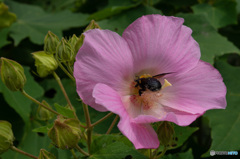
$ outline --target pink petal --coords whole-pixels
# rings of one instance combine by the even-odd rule
[[[131,122],[131,119],[125,109],[122,102],[121,98],[117,92],[108,86],[104,84],[98,84],[94,87],[93,94],[94,99],[95,97],[96,103],[97,103],[103,106],[108,110],[113,112],[119,115],[120,117],[120,121],[118,125],[119,130],[133,143],[136,149],[147,148],[157,148],[159,145],[159,143],[157,135],[154,130],[150,125],[146,124],[142,124]]]
[[[206,110],[213,109],[224,109],[226,106],[226,87],[223,82],[223,80],[220,74],[214,67],[207,63],[200,60],[198,64],[195,68],[188,72],[183,74],[178,74],[170,76],[166,79],[173,85],[163,90],[163,95],[160,102],[163,105],[183,112],[187,112],[191,114],[203,114]]]
[[[128,45],[124,39],[116,33],[112,32],[108,30],[102,30],[94,29],[84,33],[85,37],[84,42],[78,53],[76,57],[76,61],[74,65],[74,76],[76,80],[77,87],[77,91],[80,97],[83,101],[85,103],[100,111],[106,111],[106,109],[100,105],[96,104],[92,97],[92,93],[94,86],[98,83],[104,83],[112,87],[116,90],[123,88],[124,81],[128,81],[128,78],[132,78],[133,59],[129,49]]]
[[[148,15],[140,18],[135,21],[125,30],[123,34],[123,38],[128,42],[130,48],[133,55],[135,70],[136,73],[149,73],[154,75],[157,74],[169,72],[184,72],[189,70],[196,66],[197,63],[200,58],[200,49],[198,44],[191,36],[192,30],[187,27],[182,25],[184,21],[182,18],[162,16],[160,15]]]
[[[200,116],[203,114],[194,114],[183,112],[169,108],[166,109],[169,109],[165,111],[168,111],[165,116],[165,117],[160,118],[148,115],[140,115],[132,120],[136,123],[151,123],[161,121],[166,121],[173,122],[178,125],[182,126],[186,126],[191,124],[194,121]]]

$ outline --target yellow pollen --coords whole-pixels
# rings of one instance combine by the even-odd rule
[[[163,90],[165,88],[171,86],[173,85],[168,81],[165,79],[164,78],[164,83],[162,87]]]
[[[140,78],[149,78],[153,77],[149,74],[144,74],[139,77]]]

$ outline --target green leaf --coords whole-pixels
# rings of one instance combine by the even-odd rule
[[[151,14],[161,14],[161,11],[149,6],[144,6],[142,5],[140,6],[127,11],[123,14],[120,14],[112,17],[112,18],[104,20],[98,22],[99,26],[104,29],[109,29],[118,33],[121,35],[124,30],[125,30],[127,26],[133,22],[135,20],[140,17],[144,15]]]
[[[239,15],[240,11],[240,0],[236,0],[237,4],[237,12]]]
[[[56,103],[54,105],[55,109],[56,107],[57,112],[66,117],[70,118],[74,118],[75,116],[74,117],[74,112],[71,110]]]
[[[115,15],[122,12],[123,11],[124,11],[137,6],[141,3],[141,0],[136,0],[138,1],[134,2],[130,0],[125,0],[119,1],[113,0],[109,0],[109,4],[106,8],[92,14],[90,16],[88,19],[90,20],[94,19],[95,20],[99,20],[104,19],[111,16]]]
[[[184,26],[185,25],[189,27],[193,30],[193,34],[192,35],[197,42],[199,43],[201,51],[201,58],[202,60],[210,63],[213,64],[215,55],[216,56],[221,55],[225,53],[240,53],[239,49],[230,42],[224,37],[217,33],[216,29],[212,27],[204,15],[198,14],[200,15],[188,14],[179,14],[176,16],[183,17],[185,20]]]
[[[29,37],[32,42],[36,44],[43,44],[43,41],[45,36],[49,30],[51,31],[60,37],[62,37],[62,31],[73,27],[77,27],[86,25],[88,23],[86,20],[88,16],[88,15],[80,13],[73,13],[67,10],[60,12],[51,14],[49,13],[44,12],[41,7],[31,5],[23,4],[11,1],[7,1],[11,9],[11,11],[15,13],[18,17],[17,21],[10,28],[11,32],[10,36],[14,39],[15,45],[17,45],[25,38]]]
[[[8,89],[2,82],[0,79],[0,91],[3,95],[6,101],[22,118],[25,122],[26,124],[30,119],[31,107],[32,101],[31,101],[24,96],[19,92],[13,92]],[[27,82],[25,86],[24,85],[24,90],[30,95],[35,98],[38,98],[42,96],[44,92],[43,91],[43,90],[34,80],[29,71],[31,69],[28,67],[24,67],[24,72],[27,78]],[[36,106],[38,105],[33,105]]]
[[[226,26],[230,24],[237,24],[237,15],[236,6],[236,2],[232,0],[217,0],[219,1],[214,1],[211,5],[209,4],[199,4],[192,7],[193,10],[195,14],[205,14],[210,23],[216,28],[220,28]]]
[[[194,157],[192,153],[192,150],[190,149],[186,152],[175,154],[171,154],[163,156],[163,159],[194,159]]]
[[[8,35],[9,31],[9,28],[3,28],[5,29],[1,29],[0,32],[0,48],[10,43],[11,42],[7,40]]]
[[[44,81],[40,83],[45,90],[46,92],[51,91],[56,92],[54,93],[52,98],[46,98],[45,96],[44,100],[46,100],[50,105],[54,105],[56,102],[56,101],[62,105],[66,106],[67,104],[67,102],[56,80],[52,79],[47,79],[49,80],[44,80]],[[76,110],[78,116],[81,122],[85,120],[83,113],[83,111],[82,106],[76,91],[76,86],[74,82],[70,79],[62,79],[62,81],[61,81],[72,104]]]
[[[229,151],[240,150],[240,140],[239,135],[240,129],[239,124],[240,126],[240,109],[239,105],[240,101],[240,68],[229,65],[228,63],[222,60],[217,60],[215,64],[217,69],[219,70],[223,77],[225,83],[227,87],[227,106],[225,110],[210,110],[204,115],[209,119],[209,123],[211,128],[212,144],[210,149],[208,150],[221,151]],[[208,156],[209,156],[209,152],[208,152],[203,155]]]
[[[36,128],[32,130],[33,132],[46,133],[48,132],[51,127],[53,127],[53,124],[50,124],[48,125]]]
[[[94,140],[92,144],[91,151],[92,149],[92,155],[88,158],[91,159],[106,159],[117,158],[115,159],[125,158],[125,157],[130,155],[133,158],[142,159],[146,159],[146,157],[141,154],[136,150],[132,147],[130,147],[123,143],[121,140],[122,137],[117,135],[102,135]]]

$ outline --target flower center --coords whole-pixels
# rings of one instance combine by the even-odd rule
[[[143,74],[145,75],[137,76],[134,81],[133,83],[132,81],[131,88],[131,95],[130,100],[133,105],[138,107],[140,106],[142,110],[147,110],[151,108],[158,103],[159,100],[162,95],[161,90],[162,90],[169,86],[173,86],[165,79],[164,80],[164,84],[162,85],[159,80],[155,77],[148,74]]]

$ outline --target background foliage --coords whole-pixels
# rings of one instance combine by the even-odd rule
[[[67,104],[63,98],[62,92],[51,76],[46,79],[42,79],[34,75],[34,61],[30,53],[37,51],[42,50],[44,37],[49,29],[59,37],[69,37],[75,34],[79,37],[87,24],[93,19],[97,21],[101,28],[115,31],[121,35],[125,28],[137,18],[147,14],[158,14],[181,17],[185,19],[185,25],[189,26],[193,31],[193,36],[200,46],[202,54],[201,59],[210,63],[216,67],[222,75],[227,88],[227,100],[228,104],[226,110],[212,110],[208,111],[187,128],[175,126],[176,134],[177,138],[171,150],[167,151],[165,158],[217,158],[209,155],[209,150],[222,151],[240,151],[240,105],[240,55],[239,57],[240,39],[240,0],[136,0],[61,0],[14,0],[3,0],[6,6],[0,5],[0,56],[15,60],[24,65],[25,72],[28,80],[25,88],[32,96],[40,100],[45,99],[53,106],[55,102],[63,104]],[[71,154],[67,151],[58,150],[51,144],[46,134],[31,131],[46,124],[37,120],[35,114],[37,106],[17,92],[10,92],[0,80],[0,120],[6,120],[11,122],[16,140],[15,145],[24,150],[37,156],[40,148],[44,148],[52,152],[60,159],[68,159]],[[124,137],[120,135],[101,136],[95,135],[93,141],[92,148],[95,153],[89,158],[93,159],[117,158],[146,158],[144,150],[140,151],[135,150],[130,142]],[[84,121],[82,108],[75,90],[75,85],[59,70],[61,77],[81,121]],[[111,117],[102,124],[95,127],[94,130],[97,134],[105,133],[114,117]],[[26,157],[11,151],[0,156],[3,159],[22,159]],[[92,122],[97,121],[107,113],[100,113],[90,109]],[[113,133],[120,133],[115,126]]]

